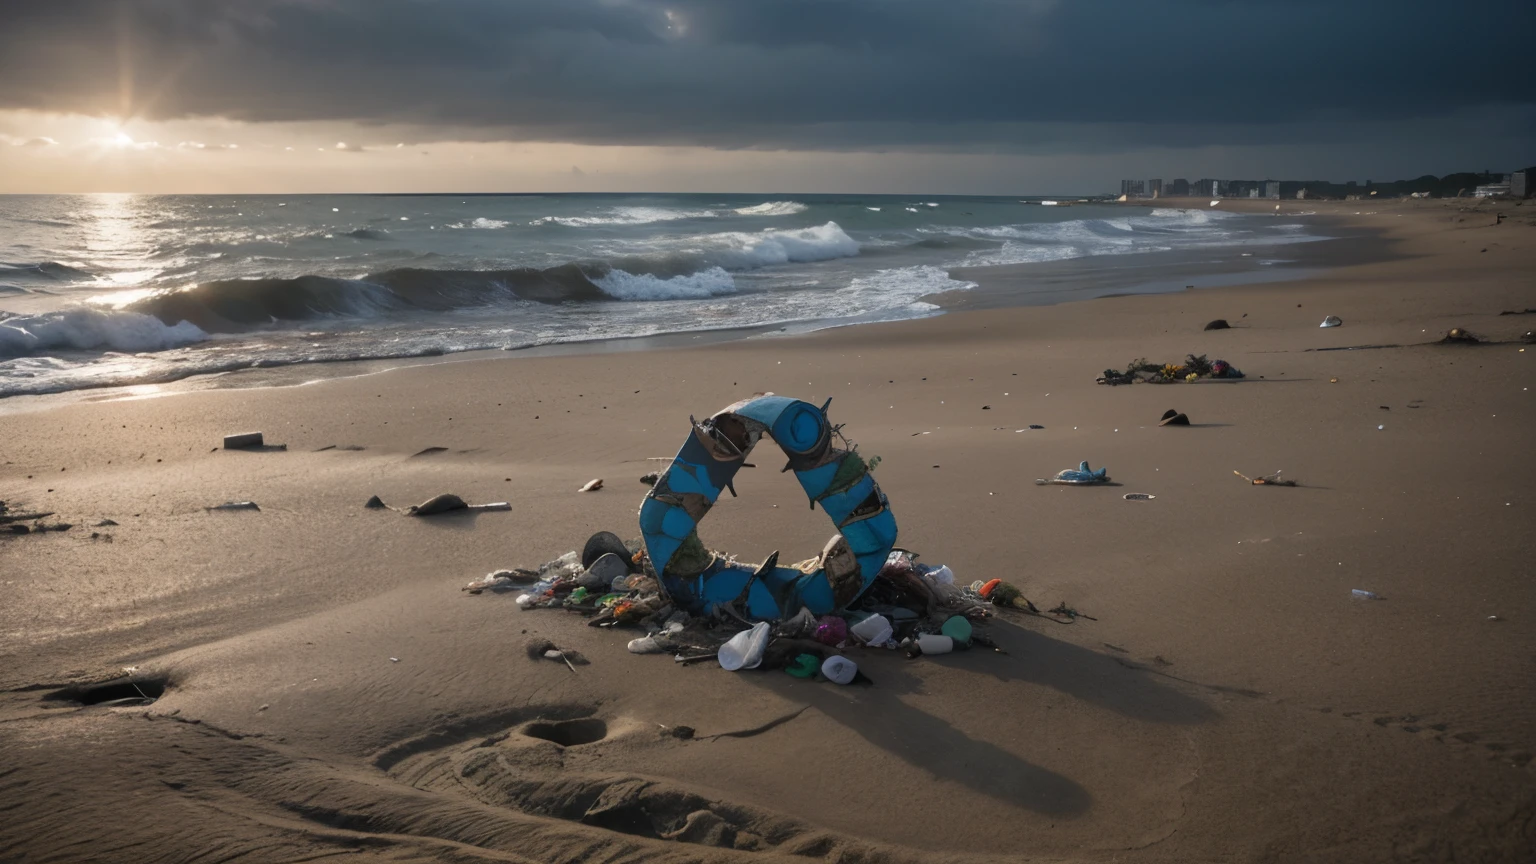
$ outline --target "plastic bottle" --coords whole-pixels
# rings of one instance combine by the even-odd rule
[[[935,655],[953,652],[954,642],[951,637],[943,635],[923,634],[918,637],[917,646],[923,655]]]
[[[1379,599],[1379,595],[1372,591],[1361,589],[1352,589],[1352,595],[1354,599],[1374,600]]]

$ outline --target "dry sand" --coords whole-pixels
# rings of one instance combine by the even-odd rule
[[[1517,342],[1536,317],[1496,313],[1536,306],[1536,206],[1459,209],[1456,202],[1284,203],[1385,234],[1397,257],[1303,281],[950,314],[939,318],[674,350],[456,359],[303,386],[192,391],[192,385],[0,404],[0,499],[74,523],[70,531],[0,539],[0,861],[305,861],[342,854],[387,861],[1529,861],[1536,844],[1536,637],[1533,347]],[[465,595],[459,586],[493,569],[547,561],[604,528],[632,537],[647,458],[672,454],[695,416],[764,389],[832,404],[831,415],[871,455],[902,527],[901,543],[969,580],[1003,576],[1044,607],[1063,601],[1096,618],[1071,624],[1005,614],[989,627],[1008,655],[980,651],[907,661],[895,652],[854,651],[874,686],[846,688],[626,653],[627,632],[595,629],[560,611],[519,612],[511,595]],[[766,458],[705,523],[705,541],[750,559],[811,556],[831,530]],[[1137,357],[1180,362],[1188,352],[1227,359],[1249,374],[1245,382],[1101,387],[1092,379]],[[148,707],[88,707],[51,695],[129,668],[165,695]],[[414,519],[361,507],[370,494],[402,506],[448,490],[472,501],[511,501],[512,511]],[[1036,487],[1032,481],[1084,459],[1109,468],[1115,488]],[[523,644],[536,635],[585,654],[590,666],[527,660]],[[216,451],[221,435],[256,428],[287,452]],[[687,724],[703,735],[750,729],[802,712],[755,736],[681,741],[665,729]],[[1254,488],[1232,476],[1280,470],[1302,487]],[[530,737],[526,723],[595,718],[555,729],[572,747]],[[1480,347],[1429,344],[1457,325],[1493,341]],[[1169,406],[1192,417],[1189,429],[1156,426]],[[256,500],[260,512],[206,512],[227,500]],[[682,839],[652,837],[692,814]],[[1000,291],[1029,270],[990,273]],[[608,488],[577,494],[595,476]]]

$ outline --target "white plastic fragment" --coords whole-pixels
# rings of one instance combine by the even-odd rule
[[[719,648],[717,656],[721,667],[729,671],[756,668],[761,662],[771,634],[770,625],[766,622],[759,622],[750,629],[739,632]]]

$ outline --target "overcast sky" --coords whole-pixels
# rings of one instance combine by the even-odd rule
[[[1523,0],[739,0],[3,0],[0,4],[0,191],[390,191],[644,190],[1085,193],[1116,190],[1120,176],[1385,179],[1536,164],[1536,3]]]

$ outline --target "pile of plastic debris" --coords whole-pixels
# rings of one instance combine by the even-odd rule
[[[850,654],[858,650],[902,650],[910,657],[948,653],[977,644],[1001,651],[973,626],[1004,605],[1041,615],[1017,589],[998,580],[959,587],[950,568],[919,563],[915,553],[895,547],[897,526],[885,496],[871,474],[879,458],[865,458],[826,414],[831,399],[820,405],[760,392],[700,421],[690,417],[690,431],[667,469],[641,479],[651,488],[639,509],[640,538],[627,543],[608,531],[592,535],[579,555],[573,551],[534,570],[500,570],[465,586],[471,593],[517,591],[520,608],[560,608],[587,616],[591,627],[632,627],[644,633],[628,643],[636,654],[671,654],[680,664],[715,659],[725,669],[782,669],[801,678],[819,677],[844,685],[864,680]],[[734,478],[763,438],[775,440],[810,503],[830,517],[837,530],[818,555],[790,566],[779,566],[777,551],[755,566],[706,547],[696,527],[724,490],[735,496]],[[1092,473],[1085,462],[1081,470],[1097,483],[1108,480],[1103,469]]]
[[[743,604],[715,603],[706,614],[694,615],[667,600],[640,539],[624,543],[611,533],[601,532],[590,539],[580,554],[574,550],[535,569],[499,570],[464,586],[469,593],[515,593],[521,609],[558,609],[588,617],[588,626],[632,628],[640,633],[628,643],[628,651],[639,654],[670,654],[680,664],[714,659],[727,670],[780,669],[801,678],[819,678],[843,684],[868,682],[858,669],[857,652],[867,650],[902,651],[908,658],[962,651],[977,645],[999,651],[994,641],[974,627],[1003,606],[1040,614],[1016,587],[997,579],[960,586],[949,567],[920,563],[916,554],[902,549],[892,550],[874,582],[847,609],[819,616],[802,607],[797,614],[774,621],[751,621]],[[811,567],[819,563],[814,559],[800,566]],[[711,550],[710,556],[729,558]]]
[[[1183,364],[1158,364],[1149,362],[1143,357],[1131,362],[1124,371],[1107,368],[1095,382],[1113,386],[1137,383],[1162,383],[1193,382],[1202,378],[1227,379],[1243,379],[1245,375],[1226,361],[1222,360],[1209,361],[1206,356],[1190,354]]]

